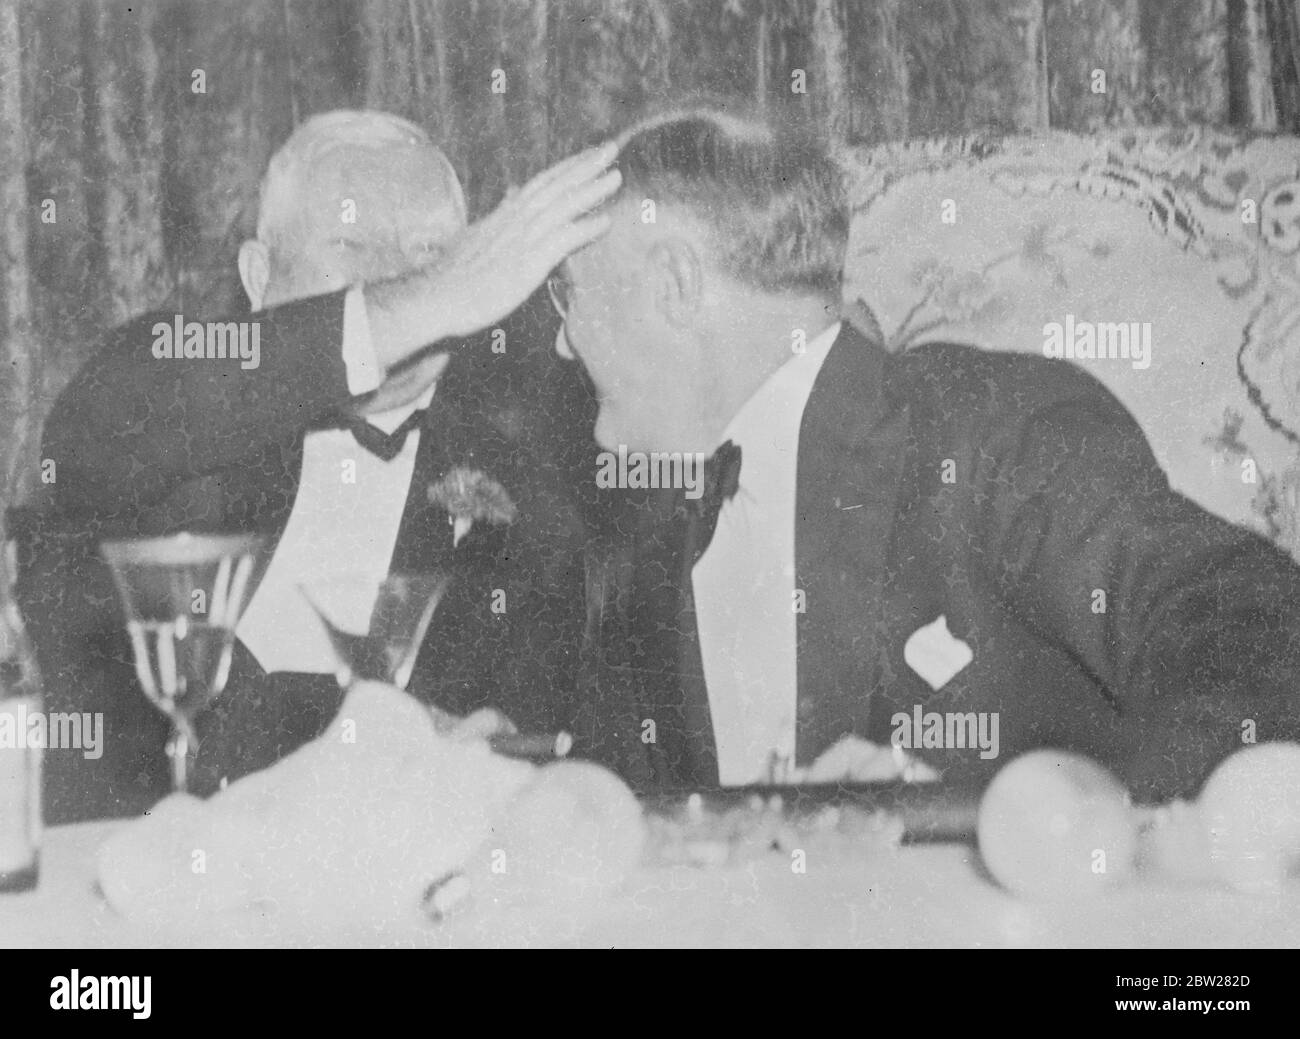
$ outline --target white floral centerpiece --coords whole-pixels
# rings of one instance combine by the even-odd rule
[[[428,487],[427,500],[446,509],[453,531],[453,545],[457,546],[470,531],[475,522],[484,521],[492,525],[503,525],[513,522],[517,515],[517,507],[504,488],[481,471],[458,467],[451,470],[441,479]]]

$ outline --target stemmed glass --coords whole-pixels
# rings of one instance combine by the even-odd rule
[[[377,680],[405,690],[410,680],[418,653],[436,608],[450,581],[450,573],[438,571],[427,573],[394,573],[382,578],[363,574],[342,574],[310,580],[299,585],[300,592],[322,622],[337,656],[337,678],[344,689],[358,681]]]
[[[110,568],[124,606],[137,675],[145,695],[172,720],[172,733],[166,748],[171,763],[174,790],[185,793],[197,744],[194,721],[199,711],[223,691],[228,680],[236,626],[261,576],[262,539],[251,535],[199,535],[184,533],[173,536],[102,542],[100,551]]]
[[[336,678],[345,691],[358,681],[378,680],[406,691],[416,660],[433,615],[451,579],[446,572],[392,574],[384,578],[355,574],[314,579],[298,585],[300,592],[322,622],[337,656]],[[543,762],[567,756],[574,742],[569,732],[521,736],[507,721],[507,728],[489,735],[488,742],[497,753]],[[462,720],[431,706],[436,725],[453,728]]]

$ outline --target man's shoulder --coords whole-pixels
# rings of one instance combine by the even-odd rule
[[[889,392],[901,401],[926,404],[950,420],[972,420],[989,415],[1007,421],[1022,419],[1067,404],[1117,416],[1128,416],[1127,410],[1095,376],[1068,362],[1026,353],[992,351],[966,344],[935,342],[922,345],[892,357]]]
[[[154,331],[164,325],[173,330],[177,319],[177,311],[163,307],[142,313],[109,328],[100,338],[99,349],[105,349],[114,346],[121,348],[137,348],[150,349],[158,333]]]
[[[156,346],[161,350],[164,343],[170,352],[179,355],[186,337],[201,328],[205,344],[212,328],[221,333],[232,325],[257,324],[264,341],[275,331],[289,331],[300,339],[323,338],[332,343],[341,337],[344,291],[333,292],[287,301],[257,312],[239,307],[224,313],[210,313],[177,305],[163,305],[130,318],[103,331],[89,356],[93,357],[105,351],[135,353],[153,356]]]
[[[102,383],[109,379],[110,374],[128,364],[149,358],[157,335],[154,329],[163,324],[173,327],[175,314],[165,308],[146,312],[104,329],[92,342],[82,348],[80,359],[64,386],[52,410],[52,416],[56,417],[71,408],[74,412],[85,405],[87,398],[96,399]]]

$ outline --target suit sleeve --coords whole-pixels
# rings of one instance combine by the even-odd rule
[[[1136,794],[1153,797],[1191,788],[1250,735],[1259,741],[1300,738],[1300,567],[1260,536],[1216,518],[1171,489],[1135,419],[1106,391],[1088,379],[1082,393],[1035,409],[1025,421],[1004,428],[983,488],[987,564],[1005,597],[1026,623],[1066,648],[1108,691],[1117,709],[1139,727],[1141,748],[1124,776]]]
[[[349,398],[348,370],[343,358],[344,293],[298,301],[251,315],[259,345],[257,366],[245,368],[239,359],[157,358],[153,351],[155,321],[171,322],[170,315],[152,315],[116,329],[58,398],[46,423],[42,454],[56,463],[54,491],[57,504],[65,513],[98,515],[140,510],[159,501],[182,481],[246,462],[271,442],[288,438]]]

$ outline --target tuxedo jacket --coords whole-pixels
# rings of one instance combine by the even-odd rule
[[[305,437],[350,400],[341,356],[343,293],[294,302],[250,316],[260,322],[260,367],[244,371],[237,360],[161,360],[152,356],[152,324],[173,316],[153,313],[115,330],[57,400],[46,425],[42,455],[56,465],[52,509],[42,517],[44,532],[60,544],[45,572],[61,568],[63,588],[52,604],[42,575],[33,576],[26,600],[55,617],[60,633],[43,657],[56,676],[79,659],[91,676],[118,668],[117,686],[98,692],[112,738],[136,746],[135,756],[119,763],[111,781],[132,783],[159,736],[158,720],[131,681],[120,607],[95,550],[103,538],[165,534],[180,530],[256,532],[274,549],[294,505]],[[527,731],[569,726],[584,621],[584,519],[577,493],[595,469],[586,460],[594,412],[572,365],[561,368],[553,353],[554,326],[536,300],[505,324],[504,354],[487,334],[456,345],[425,419],[391,565],[392,570],[449,570],[454,576],[422,647],[410,685],[412,693],[458,714],[491,704]],[[264,766],[325,727],[340,697],[332,676],[266,675],[238,642],[230,687],[201,721],[201,785]],[[501,485],[519,508],[516,520],[503,526],[477,522],[457,546],[446,511],[428,498],[428,488],[455,466],[482,471]],[[87,711],[85,689],[64,692]]]
[[[1116,772],[1143,800],[1193,793],[1217,761],[1246,742],[1300,738],[1300,567],[1265,539],[1214,517],[1170,488],[1139,427],[1124,407],[1090,375],[1063,362],[938,343],[895,355],[846,324],[822,367],[803,414],[797,456],[795,580],[806,607],[797,617],[797,763],[807,764],[845,733],[888,744],[897,714],[997,714],[998,758],[981,757],[979,748],[923,747],[916,752],[957,783],[981,784],[1014,754],[1037,747],[1063,747],[1091,756]],[[716,782],[716,762],[692,615],[680,607],[688,572],[681,555],[681,508],[662,500],[637,549],[616,563],[634,584],[606,656],[606,670],[622,679],[630,771],[659,786]],[[935,689],[905,662],[905,647],[916,631],[941,617],[974,658]],[[635,739],[647,718],[659,719],[653,744]]]

